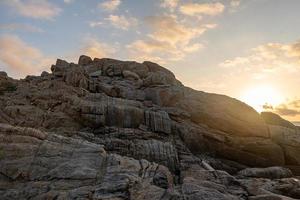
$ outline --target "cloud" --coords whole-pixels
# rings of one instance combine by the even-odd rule
[[[121,3],[121,0],[108,0],[102,3],[98,4],[98,7],[106,11],[110,11],[109,12],[113,11],[117,9]]]
[[[248,64],[250,63],[250,59],[247,57],[237,57],[231,60],[225,60],[223,63],[219,64],[223,67],[235,67],[235,66]]]
[[[279,106],[274,108],[274,112],[282,116],[292,116],[292,117],[300,114],[300,110],[299,110],[292,108],[287,107],[287,106],[283,104]]]
[[[46,0],[38,0],[40,1],[34,0],[5,0],[5,3],[13,9],[16,13],[25,17],[33,18],[38,19],[45,19],[49,20],[58,15],[59,15],[62,10],[57,6],[55,4],[51,3]]]
[[[300,109],[300,99],[298,99],[296,100],[291,101],[290,100],[289,105],[295,108]]]
[[[300,59],[300,40],[296,42],[286,47],[285,46],[286,50],[288,50],[288,56],[292,57],[296,57]]]
[[[89,26],[93,28],[103,25],[104,23],[100,21],[91,21],[90,23],[89,21]]]
[[[242,57],[238,57],[231,59],[226,60],[219,65],[222,67],[227,67],[225,68],[231,67],[252,71],[267,73],[271,73],[280,70],[284,70],[287,72],[294,72],[300,70],[300,42],[290,44],[270,43],[264,44],[252,49],[249,55]]]
[[[300,114],[300,111],[287,108],[283,108],[285,107],[281,108],[276,108],[275,112],[279,115],[282,116],[292,116],[292,117],[296,116]]]
[[[83,42],[80,54],[84,54],[95,58],[95,57],[99,58],[108,57],[112,56],[116,51],[116,50],[113,46],[103,42],[101,42],[97,39],[94,37],[89,37],[91,36],[85,38]]]
[[[35,74],[39,73],[43,70],[47,70],[50,68],[50,64],[54,61],[52,58],[46,56],[38,49],[28,44],[23,41],[18,37],[14,35],[2,35],[0,38],[0,61],[5,64],[8,71],[12,73],[17,77],[21,77],[28,74]]]
[[[180,10],[183,14],[191,16],[202,15],[208,15],[212,16],[220,14],[224,11],[225,7],[222,3],[216,2],[218,3],[202,3],[204,4],[198,3],[187,3],[180,6]]]
[[[150,26],[153,30],[153,32],[149,36],[154,39],[162,42],[166,42],[174,46],[178,44],[179,43],[186,44],[190,42],[190,40],[200,35],[206,31],[207,27],[206,26],[190,27],[182,23],[174,16],[154,16],[146,18],[146,22],[151,25]]]
[[[232,13],[237,11],[241,4],[241,0],[231,0],[229,3],[229,12]]]
[[[162,0],[161,4],[159,5],[163,8],[166,8],[170,10],[172,13],[178,5],[179,1],[180,0]]]
[[[155,61],[160,60],[165,60],[165,62],[172,61],[177,61],[182,59],[189,53],[195,52],[204,47],[203,45],[197,42],[191,42],[195,39],[201,35],[207,30],[215,27],[217,25],[211,24],[206,24],[188,25],[185,21],[181,21],[174,15],[164,15],[162,16],[150,16],[145,19],[146,23],[150,28],[150,32],[146,38],[137,40],[126,46],[134,57],[134,59],[141,58],[151,58]]]
[[[0,24],[0,30],[9,31],[17,31],[34,32],[40,32],[38,33],[45,32],[42,29],[28,24],[14,23],[11,23],[7,24]]]
[[[184,49],[182,49],[186,52],[189,52],[190,53],[198,51],[200,49],[204,48],[204,45],[199,43],[194,43],[196,44],[193,44],[189,46],[184,47]]]
[[[264,105],[263,108],[266,111],[270,111],[278,114],[282,116],[289,117],[294,117],[298,115],[300,115],[300,99],[294,99],[296,100],[288,101],[277,106],[274,106],[267,104]]]
[[[69,4],[74,2],[74,0],[62,0],[65,2],[63,3]]]
[[[240,0],[231,0],[230,5],[231,7],[235,8],[241,5],[239,4],[241,3]]]
[[[271,104],[267,103],[266,103],[261,107],[265,110],[273,110],[273,106]]]
[[[140,61],[149,60],[154,62],[158,62],[162,64],[166,62],[168,60],[179,60],[183,58],[183,54],[179,51],[178,50],[173,48],[167,43],[151,39],[147,39],[149,40],[137,40],[127,46],[127,49],[131,52],[131,56],[135,57],[133,59]]]
[[[114,26],[116,28],[124,30],[128,30],[130,26],[136,26],[138,22],[136,18],[128,17],[126,17],[122,15],[118,16],[119,15],[109,15],[109,17],[105,19],[110,22],[112,26]]]

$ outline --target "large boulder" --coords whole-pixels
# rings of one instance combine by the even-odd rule
[[[78,65],[82,65],[83,66],[91,64],[93,62],[91,58],[85,55],[81,55],[78,62]]]
[[[13,79],[9,78],[6,73],[7,72],[1,72],[0,70],[0,95],[1,95],[7,92],[13,92],[17,90],[17,85]]]
[[[68,68],[70,64],[66,61],[61,59],[57,59],[56,64],[51,66],[51,70],[53,75],[58,77],[62,77],[64,74],[64,73]]]
[[[237,100],[224,95],[215,94],[202,92],[186,88],[184,101],[180,107],[182,107],[191,113],[191,120],[195,123],[200,124],[204,124],[215,129],[234,135],[238,136],[251,137],[259,137],[268,138],[269,134],[268,129],[265,123],[258,113],[252,108],[244,103]]]
[[[262,116],[268,125],[270,136],[274,142],[275,142],[281,146],[284,152],[285,156],[285,163],[288,165],[300,165],[300,129],[294,125],[290,122],[273,113],[268,113],[264,112],[266,113],[262,113]]]
[[[198,154],[204,152],[208,152],[230,160],[236,161],[243,164],[250,166],[261,166],[263,167],[277,165],[284,165],[285,161],[284,155],[283,151],[279,145],[275,143],[269,138],[251,137],[244,137],[231,135],[221,131],[204,126],[191,127],[188,123],[182,127],[179,128],[180,135],[187,146],[194,153]]]

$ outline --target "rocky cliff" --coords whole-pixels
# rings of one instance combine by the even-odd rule
[[[259,115],[254,109],[235,99],[222,95],[206,93],[186,87],[178,81],[172,72],[152,62],[139,63],[130,61],[122,61],[106,58],[100,59],[81,56],[77,64],[67,62],[59,59],[51,68],[51,73],[44,72],[39,76],[28,76],[24,79],[16,80],[8,77],[4,71],[0,73],[0,199],[103,199],[107,200],[136,199],[225,199],[300,199],[300,183],[298,179],[300,160],[300,134],[297,128],[277,116],[265,114]]]

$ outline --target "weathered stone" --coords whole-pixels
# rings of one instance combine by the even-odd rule
[[[269,167],[267,168],[249,168],[242,170],[239,173],[238,171],[238,175],[247,177],[264,178],[274,179],[287,178],[292,177],[293,175],[291,171],[289,169],[281,167]]]
[[[171,121],[167,113],[163,111],[157,112],[150,111],[146,110],[145,113],[145,123],[152,131],[157,132],[171,133]]]
[[[51,66],[51,70],[53,74],[54,75],[59,77],[63,76],[65,71],[66,71],[69,66],[69,63],[64,60],[58,59],[57,58],[56,64]]]
[[[211,127],[233,135],[251,137],[249,136],[265,137],[265,138],[269,137],[267,126],[259,115],[254,109],[239,101],[235,99],[228,97],[224,95],[213,94],[202,92],[195,91],[191,89],[186,89],[185,93],[184,104],[179,106],[182,107],[186,110],[191,113],[191,118],[193,122],[198,123],[205,124]]]
[[[0,142],[1,152],[1,163],[0,167],[1,173],[11,179],[9,180],[1,179],[1,189],[0,196],[4,199],[16,199],[34,196],[41,198],[49,197],[53,195],[59,198],[75,199],[79,196],[93,196],[93,199],[112,197],[128,198],[128,188],[134,187],[135,184],[142,184],[155,181],[162,195],[173,186],[171,175],[167,168],[144,160],[138,160],[113,154],[107,154],[101,145],[94,144],[86,141],[43,132],[35,129],[22,128],[1,124],[1,130],[0,134],[5,140]],[[159,177],[163,177],[164,182],[158,182]],[[16,181],[14,185],[9,185],[12,179]],[[27,187],[22,182],[27,181]],[[51,185],[51,191],[48,189]],[[143,194],[146,194],[144,190]]]
[[[47,73],[49,72],[44,71],[41,73],[41,77],[45,77],[51,74]]]
[[[85,55],[81,55],[79,58],[78,65],[82,65],[83,66],[91,64],[93,62],[91,58]]]
[[[150,72],[146,78],[144,79],[143,80],[143,85],[146,87],[152,86],[165,85],[174,85],[176,82],[176,78],[168,74],[161,72],[155,72],[157,73]]]
[[[285,199],[289,200],[294,199],[299,199],[299,180],[294,178],[275,179],[253,178],[247,178],[245,179],[239,179],[239,181],[247,191],[250,194],[249,198],[258,199],[281,199],[285,200]]]
[[[256,167],[285,166],[297,171],[300,165],[299,154],[300,145],[299,129],[277,116],[266,117],[265,114],[259,115],[254,109],[239,101],[226,96],[196,91],[183,86],[170,71],[154,63],[148,62],[141,63],[104,58],[91,60],[88,56],[80,56],[79,64],[69,63],[59,59],[51,68],[52,74],[43,73],[43,77],[37,76],[29,76],[25,79],[17,80],[10,78],[4,73],[0,73],[0,86],[9,82],[14,86],[0,93],[0,199],[108,199],[112,200],[137,199],[236,199],[240,200],[266,198],[300,198],[300,182],[289,170],[280,167],[260,168]]]
[[[135,73],[130,71],[124,70],[122,73],[124,78],[127,79],[131,80],[136,81],[140,80],[140,77]]]
[[[168,76],[172,76],[175,77],[173,73],[167,69],[155,63],[148,61],[143,62],[143,63],[146,67],[147,65],[147,67],[150,73],[151,72],[162,72],[168,75]]]
[[[74,64],[71,64],[69,68],[65,73],[63,76],[66,83],[75,87],[80,87],[86,89],[88,89],[89,85],[89,81],[87,77],[87,75],[84,69],[81,67]]]
[[[278,115],[270,112],[262,112],[261,115],[265,122],[270,125],[275,125],[284,127],[294,129],[297,127],[290,122],[286,120],[285,120]]]
[[[3,71],[0,71],[0,77],[7,77],[7,73]]]
[[[123,68],[123,71],[128,71],[132,72],[136,74],[141,78],[145,78],[148,75],[149,71],[148,67],[145,65],[140,63],[129,61],[128,61],[123,64],[125,64]]]
[[[299,158],[300,150],[300,129],[299,129],[295,126],[289,122],[283,119],[279,116],[273,113],[262,113],[262,115],[268,125],[270,136],[274,142],[275,142],[281,146],[284,152],[285,156],[285,163],[288,165],[300,165],[300,156]]]
[[[102,71],[100,70],[93,72],[88,75],[91,77],[96,78],[102,75]]]
[[[181,87],[173,86],[169,87],[161,86],[159,87],[150,87],[145,89],[145,96],[147,100],[151,100],[154,103],[160,106],[173,107],[175,107],[177,110],[178,108],[178,104],[180,104],[184,96],[183,88]]]
[[[294,199],[290,198],[284,196],[272,194],[267,194],[263,195],[259,195],[251,197],[249,197],[249,200],[292,200]]]

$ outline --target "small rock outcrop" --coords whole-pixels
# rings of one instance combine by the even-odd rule
[[[267,168],[247,168],[239,172],[238,175],[248,177],[263,178],[276,179],[285,178],[289,178],[293,176],[292,172],[289,169],[281,167],[269,167]]]
[[[24,79],[16,80],[9,78],[5,72],[0,72],[0,199],[56,199],[149,200],[162,199],[167,200],[222,199],[226,200],[267,199],[300,199],[300,185],[296,175],[300,167],[300,140],[298,128],[278,116],[264,113],[260,115],[251,107],[235,99],[222,95],[196,91],[183,85],[172,72],[155,63],[147,61],[140,63],[129,61],[121,61],[109,58],[95,59],[82,55],[77,64],[58,59],[51,67],[51,73],[42,72],[41,76],[28,76]]]

